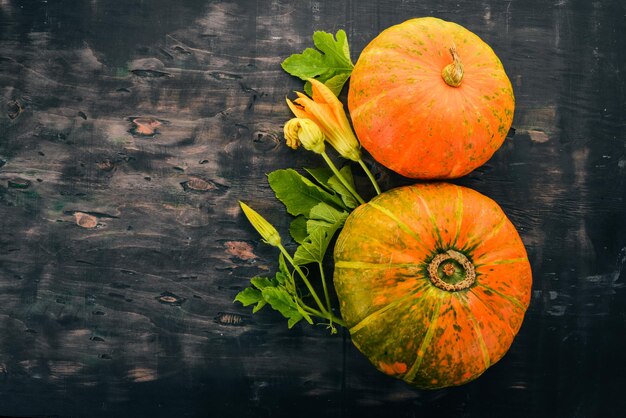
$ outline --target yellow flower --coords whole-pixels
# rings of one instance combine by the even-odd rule
[[[315,122],[321,129],[327,140],[337,151],[342,157],[355,161],[361,160],[360,146],[353,132],[348,120],[342,104],[332,91],[322,83],[314,79],[308,79],[312,86],[312,99],[302,93],[297,92],[298,98],[292,102],[291,100],[287,99],[287,103],[296,117],[309,119]]]
[[[247,205],[240,201],[240,205],[244,213],[249,221],[252,225],[266,242],[271,245],[275,247],[281,245],[281,239],[279,234],[277,230],[266,220],[259,214]]]
[[[306,149],[314,152],[318,154],[325,152],[324,135],[319,126],[313,120],[302,118],[292,118],[284,125],[284,133],[287,145],[296,150],[300,144]]]

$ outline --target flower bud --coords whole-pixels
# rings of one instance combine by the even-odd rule
[[[309,119],[301,119],[300,124],[299,137],[302,144],[305,149],[312,151],[318,154],[325,152],[325,142],[324,144],[325,137],[319,126],[313,121]]]
[[[284,126],[284,136],[286,141],[286,145],[293,149],[297,149],[301,144],[299,137],[300,124],[299,123],[299,118],[291,118]]]
[[[252,225],[259,233],[266,243],[276,247],[281,244],[281,239],[279,234],[277,230],[266,220],[259,214],[247,205],[240,201],[240,205],[244,213],[249,221]]]
[[[320,154],[325,151],[325,145],[324,143],[325,137],[319,126],[312,120],[304,118],[293,118],[285,124],[284,131],[287,145],[295,149],[301,144],[307,150]]]

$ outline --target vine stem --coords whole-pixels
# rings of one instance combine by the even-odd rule
[[[347,328],[347,326],[345,322],[341,319],[332,314],[331,313],[329,318],[326,319],[332,320],[335,324],[336,324],[345,328]]]
[[[335,324],[339,325],[345,328],[347,327],[345,322],[343,320],[336,316],[331,313],[323,314],[325,313],[320,312],[320,311],[310,307],[305,304],[302,304],[302,308],[309,313],[323,319],[326,319],[330,321]]]
[[[319,297],[313,288],[310,282],[300,267],[296,264],[291,256],[281,243],[278,247],[287,260],[294,268],[298,273],[317,304],[319,310],[310,307],[302,302],[302,307],[310,313],[323,319],[326,319],[330,321],[332,326],[333,322],[343,327],[346,327],[346,323],[341,319],[334,315],[330,309],[330,302],[324,277],[322,272],[323,287],[328,305],[328,311],[323,305]]]
[[[318,262],[319,269],[322,283],[323,289],[328,311],[331,315],[332,317],[332,309],[331,307],[329,294],[327,288],[327,287],[324,270],[321,262]],[[329,318],[331,326],[333,321],[332,318]]]
[[[305,274],[295,262],[291,256],[281,243],[278,246],[281,252],[298,273],[305,284],[311,295],[314,299],[321,312],[324,314],[333,315],[325,309],[321,301]]]
[[[322,152],[321,154],[325,161],[328,165],[334,174],[339,180],[342,184],[357,200],[360,204],[364,204],[365,202],[355,189],[346,181],[332,161],[328,156],[326,152]]]
[[[376,191],[377,195],[381,195],[381,190],[373,175],[366,165],[362,159],[359,159],[358,162],[362,168],[365,172]]]
[[[316,309],[312,308],[304,303],[300,301],[300,305],[303,309],[309,313],[319,317],[324,318],[326,317],[325,314]]]

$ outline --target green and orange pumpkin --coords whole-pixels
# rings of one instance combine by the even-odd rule
[[[463,384],[479,376],[506,353],[519,329],[529,303],[531,286],[531,271],[524,246],[514,226],[494,201],[471,189],[445,183],[410,185],[388,191],[359,207],[351,214],[338,238],[334,252],[335,264],[334,281],[342,314],[355,345],[379,370],[421,388],[436,388]]]
[[[348,104],[354,128],[363,147],[381,164],[407,177],[429,179],[453,178],[463,176],[486,162],[502,144],[512,123],[515,102],[511,84],[500,61],[491,48],[476,35],[457,24],[430,17],[413,19],[387,29],[380,34],[363,50],[352,72],[348,97]]]

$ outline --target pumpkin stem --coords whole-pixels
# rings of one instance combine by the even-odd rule
[[[476,274],[474,266],[466,256],[459,252],[452,250],[448,250],[447,252],[438,254],[432,259],[428,266],[428,274],[431,281],[436,287],[449,292],[463,290],[469,288],[476,281]]]
[[[452,56],[453,62],[445,67],[442,71],[442,77],[447,84],[452,87],[459,87],[461,83],[464,73],[464,68],[456,49],[456,46],[453,44],[449,50]]]

